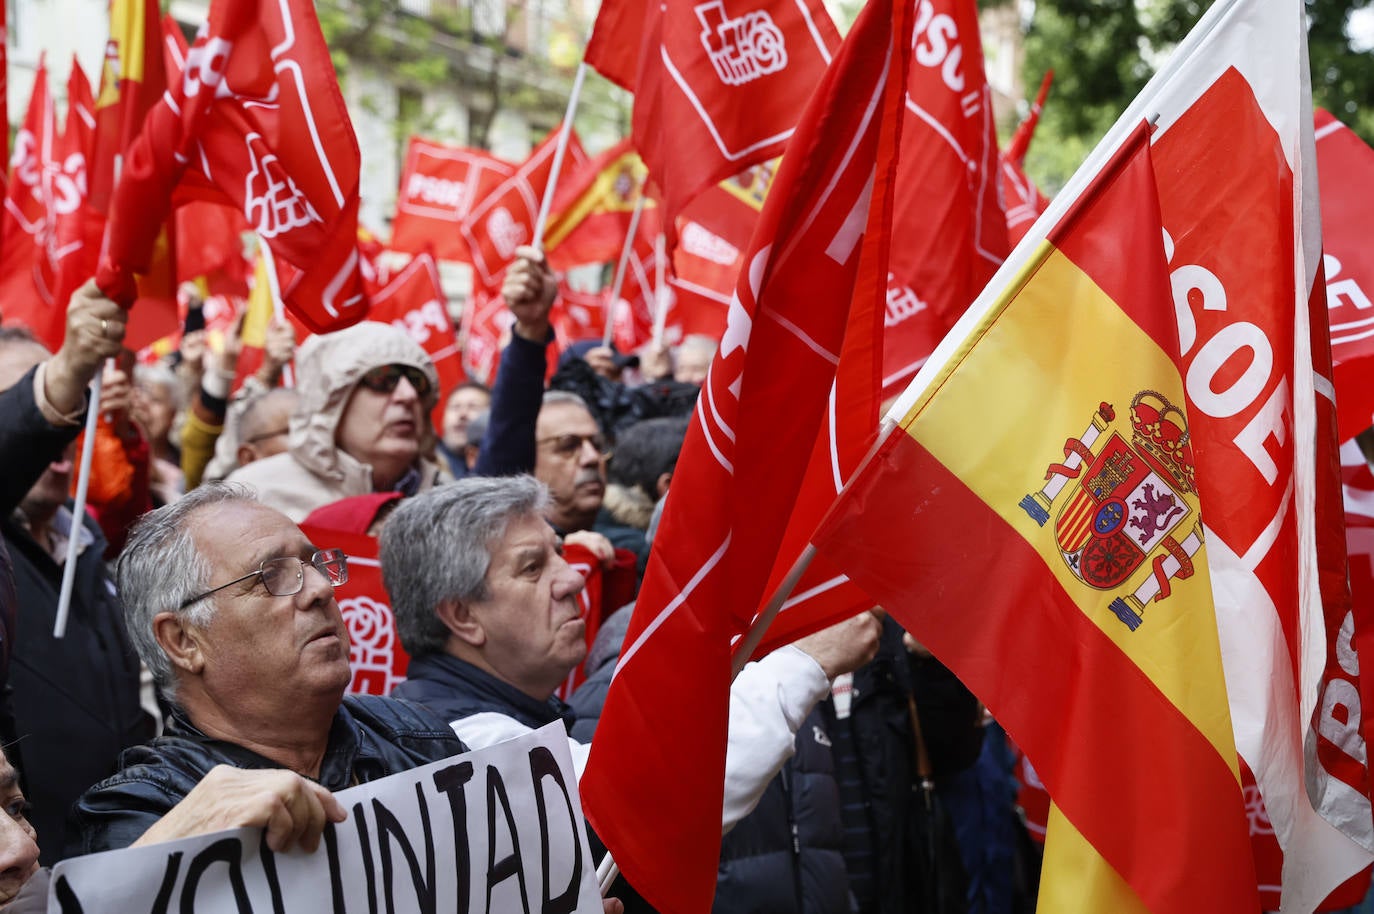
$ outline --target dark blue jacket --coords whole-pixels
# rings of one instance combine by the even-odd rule
[[[560,721],[570,730],[574,718],[571,709],[555,696],[541,702],[475,666],[441,651],[411,658],[407,671],[407,679],[393,690],[392,695],[424,706],[449,722],[484,712],[494,712],[509,716],[534,730],[556,721]]]
[[[215,765],[225,764],[244,769],[274,769],[282,766],[242,746],[209,737],[197,729],[183,714],[174,710],[165,735],[123,754],[121,772],[91,788],[80,800],[75,811],[80,830],[79,854],[127,847],[188,794]],[[401,772],[467,751],[446,722],[423,709],[395,699],[372,696],[345,696],[333,722],[317,782],[333,792]]]
[[[472,474],[478,476],[505,476],[533,472],[536,451],[535,426],[542,403],[547,357],[547,344],[553,340],[552,333],[544,345],[540,345],[515,335],[502,353],[492,393],[488,424]]]

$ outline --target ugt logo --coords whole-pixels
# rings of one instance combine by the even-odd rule
[[[1129,582],[1144,565],[1148,571],[1135,586],[1114,599],[1109,608],[1132,632],[1141,625],[1144,604],[1171,596],[1171,578],[1185,580],[1195,573],[1192,559],[1203,543],[1200,515],[1183,497],[1196,492],[1190,438],[1184,414],[1161,394],[1147,389],[1136,394],[1130,408],[1130,442],[1111,426],[1117,416],[1110,405],[1102,402],[1082,436],[1065,441],[1063,463],[1052,463],[1045,472],[1046,485],[1037,493],[1023,497],[1019,506],[1042,527],[1048,521],[1050,509],[1058,499],[1060,507],[1054,528],[1058,551],[1072,573],[1088,587],[1109,591]]]
[[[710,0],[693,8],[703,28],[700,39],[718,76],[726,85],[740,85],[785,68],[788,60],[783,35],[767,12],[753,11],[736,18],[727,18],[722,0]]]

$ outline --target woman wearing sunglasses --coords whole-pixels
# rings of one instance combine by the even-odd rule
[[[423,456],[434,437],[429,417],[439,395],[437,374],[427,354],[405,332],[385,323],[365,322],[341,331],[309,338],[297,353],[297,404],[291,418],[287,452],[241,467],[228,478],[254,487],[263,501],[299,522],[314,509],[346,497],[393,490],[410,496],[435,484],[442,472],[439,466]]]

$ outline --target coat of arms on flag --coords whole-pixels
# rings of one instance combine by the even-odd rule
[[[1203,543],[1202,525],[1196,503],[1195,471],[1186,417],[1167,397],[1153,390],[1142,390],[1132,398],[1127,441],[1114,407],[1103,401],[1080,436],[1065,442],[1065,461],[1052,463],[1045,472],[1046,486],[1021,500],[1020,507],[1043,528],[1056,501],[1061,505],[1053,528],[1060,555],[1074,576],[1082,583],[1097,590],[1112,590],[1138,576],[1138,585],[1111,602],[1110,610],[1133,631],[1141,625],[1144,603],[1166,599],[1171,592],[1170,578],[1187,579],[1194,574],[1193,558]],[[1146,574],[1135,575],[1145,564]]]

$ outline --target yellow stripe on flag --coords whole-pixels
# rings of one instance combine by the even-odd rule
[[[1149,914],[1148,910],[1128,884],[1092,846],[1055,805],[1051,803],[1036,910],[1039,914]]]
[[[636,152],[629,150],[609,163],[597,176],[588,189],[563,210],[551,216],[545,233],[544,246],[546,250],[553,250],[579,225],[590,216],[602,213],[629,213],[633,210],[641,193],[647,170]]]
[[[1068,481],[1042,527],[1019,504],[1045,485],[1048,465],[1065,462],[1064,440],[1082,435],[1103,402],[1113,405],[1116,418],[1091,450],[1098,454],[1113,432],[1131,443],[1131,400],[1143,390],[1155,391],[1176,405],[1185,402],[1177,369],[1166,353],[1104,293],[1092,279],[1059,252],[1050,247],[1032,282],[1016,285],[1016,307],[1002,310],[973,348],[957,361],[960,383],[931,385],[940,392],[904,422],[910,434],[1032,545],[1075,603],[1203,734],[1239,780],[1204,548],[1193,554],[1194,574],[1186,580],[1172,579],[1172,596],[1142,608],[1143,624],[1131,631],[1108,606],[1152,575],[1148,556],[1120,586],[1096,590],[1077,578],[1056,544],[1055,528],[1062,506],[1079,480]],[[1196,527],[1200,513],[1196,494],[1180,492],[1190,510],[1174,533],[1180,541]],[[990,574],[996,574],[996,556],[988,556]],[[962,446],[977,438],[977,447]]]
[[[120,96],[120,81],[142,82],[144,77],[146,25],[145,21],[146,7],[144,0],[112,0],[110,7],[110,44],[107,48],[103,67],[99,97],[96,102],[97,109],[118,103]],[[110,55],[110,50],[115,50],[115,57]]]
[[[249,296],[242,331],[242,341],[245,346],[265,347],[267,329],[274,315],[275,310],[270,281],[267,272],[267,263],[265,258],[259,257],[256,262],[252,287]]]

